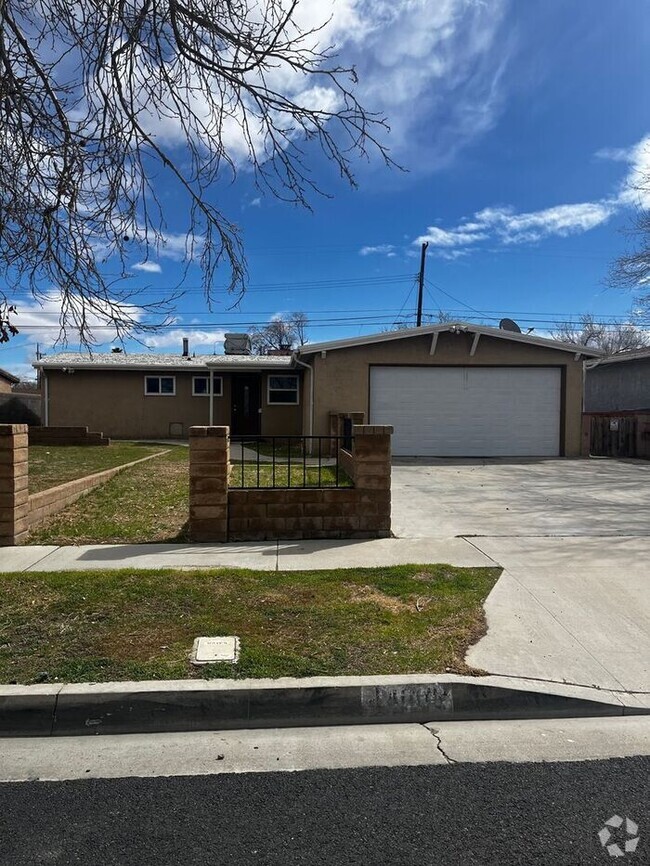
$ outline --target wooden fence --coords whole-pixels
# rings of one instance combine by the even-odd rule
[[[591,456],[622,458],[635,458],[650,459],[650,413],[623,412],[614,413],[583,413],[583,456]]]

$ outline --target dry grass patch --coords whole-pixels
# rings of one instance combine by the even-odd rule
[[[447,566],[429,566],[427,570],[436,578],[426,591],[416,577],[422,566],[306,572],[258,572],[241,570],[179,571],[168,570],[0,574],[0,682],[95,681],[200,677],[261,677],[466,671],[463,661],[466,650],[486,629],[482,603],[499,575],[499,569],[454,569]],[[237,666],[215,665],[196,670],[187,659],[195,636],[237,634],[242,640],[242,656]],[[427,604],[417,604],[426,595]]]

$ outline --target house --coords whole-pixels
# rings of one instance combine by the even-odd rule
[[[586,363],[584,408],[587,413],[600,412],[625,411],[650,413],[650,348],[621,353]]]
[[[189,427],[196,425],[230,425],[233,434],[252,435],[300,434],[302,429],[300,390],[301,373],[295,371],[291,356],[258,356],[230,351],[223,355],[190,355],[188,341],[184,340],[182,354],[166,354],[114,352],[104,354],[62,353],[44,357],[33,365],[39,370],[43,403],[42,417],[46,426],[87,426],[113,438],[167,439],[187,437]]]
[[[393,450],[397,456],[576,456],[580,455],[584,359],[601,357],[600,351],[489,327],[456,322],[303,346],[291,355],[252,356],[241,335],[226,341],[225,355],[190,355],[186,342],[181,355],[113,353],[90,356],[70,353],[48,356],[35,363],[42,380],[45,424],[87,426],[116,438],[162,438],[186,436],[190,425],[229,425],[234,435],[329,435],[332,413],[362,413],[368,423],[394,425]]]
[[[12,386],[19,383],[19,378],[5,370],[0,368],[0,394],[9,394],[12,390]]]

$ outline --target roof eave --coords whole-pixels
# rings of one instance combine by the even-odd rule
[[[468,333],[479,333],[483,335],[557,350],[564,351],[589,357],[599,358],[603,356],[604,351],[534,336],[458,321],[451,323],[385,332],[367,337],[352,338],[316,344],[308,344],[297,350],[298,354],[307,355],[327,351],[413,337],[418,335],[448,332],[460,329]]]

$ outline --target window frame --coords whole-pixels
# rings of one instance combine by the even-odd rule
[[[210,381],[211,379],[210,374],[197,374],[192,376],[192,397],[210,397]],[[212,396],[215,397],[223,397],[223,376],[219,375],[213,375],[213,384],[214,388]],[[195,389],[195,381],[198,379],[205,379],[208,384],[207,389],[205,393],[197,393]],[[216,390],[217,381],[219,384],[219,391]]]
[[[300,405],[300,375],[292,373],[285,374],[281,373],[267,374],[267,406],[296,406]],[[284,378],[293,378],[295,381],[295,388],[271,388],[271,381],[273,377]],[[292,395],[295,391],[295,400],[288,401],[286,400],[280,401],[274,400],[272,401],[270,396],[271,391],[278,392],[284,392]]]
[[[144,379],[144,396],[167,397],[172,397],[176,396],[176,376],[174,375],[145,374]],[[147,388],[147,383],[149,379],[157,379],[159,383],[159,392],[150,392]],[[162,392],[161,379],[170,379],[172,382],[172,392]]]

